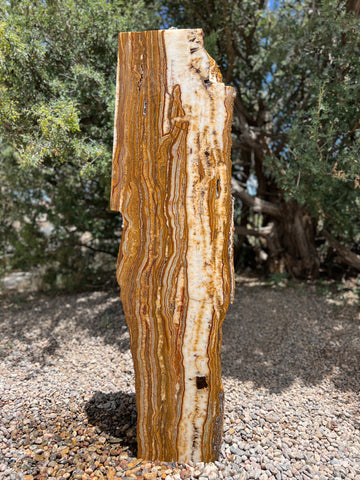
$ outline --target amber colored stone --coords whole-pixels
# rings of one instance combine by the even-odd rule
[[[223,416],[223,393],[220,361],[221,327],[233,290],[232,257],[231,138],[230,134],[234,94],[234,89],[223,84],[219,69],[204,49],[202,30],[169,30],[119,34],[119,48],[111,202],[111,208],[122,212],[123,230],[117,266],[117,276],[121,291],[121,298],[130,332],[132,357],[134,361],[138,418],[137,431],[138,455],[146,460],[208,462],[216,459],[221,440]]]

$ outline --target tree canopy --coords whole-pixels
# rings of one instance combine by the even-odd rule
[[[179,28],[204,28],[206,48],[221,67],[225,83],[232,85],[237,89],[233,128],[233,185],[236,198],[235,220],[236,228],[235,256],[238,268],[249,265],[265,268],[271,272],[286,272],[297,277],[317,276],[326,264],[345,264],[360,271],[360,34],[357,2],[283,1],[270,3],[263,0],[179,1],[108,1],[102,0],[0,1],[0,62],[1,248],[4,268],[29,268],[41,264],[48,265],[48,280],[64,273],[76,281],[100,281],[98,269],[101,265],[92,259],[96,251],[116,255],[121,229],[120,216],[109,212],[108,202],[110,180],[118,32],[175,26]],[[46,232],[44,219],[52,226]]]
[[[0,137],[2,142],[1,155],[1,247],[3,251],[4,267],[25,268],[41,265],[47,266],[47,281],[52,282],[61,276],[72,282],[97,283],[97,275],[104,265],[94,263],[94,253],[101,252],[116,256],[121,230],[121,218],[109,210],[109,201],[117,52],[117,36],[120,31],[155,28],[161,24],[154,7],[146,7],[142,0],[133,2],[94,0],[37,2],[23,0],[14,2],[0,1]],[[44,230],[44,220],[51,226]]]
[[[330,257],[335,246],[329,232],[343,243],[359,252],[360,186],[360,54],[359,20],[354,14],[357,2],[284,1],[271,3],[271,9],[266,1],[208,1],[204,7],[200,1],[181,2],[167,1],[170,16],[178,26],[203,25],[209,50],[222,67],[225,82],[234,85],[237,91],[234,116],[233,137],[234,193],[239,198],[237,213],[238,251],[244,255],[246,241],[252,252],[259,252],[270,269],[275,272],[287,271],[296,276],[318,275],[321,262]],[[246,192],[246,182],[252,178],[257,180],[257,193]],[[359,259],[355,257],[350,261],[346,261],[359,269]],[[346,262],[342,253],[337,248],[337,254]],[[250,243],[246,240],[251,234],[254,239]]]

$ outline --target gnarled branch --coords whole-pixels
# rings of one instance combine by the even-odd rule
[[[322,230],[321,235],[323,235],[328,242],[331,247],[334,248],[344,263],[360,271],[360,256],[353,252],[349,249],[343,245],[337,240],[330,235],[330,233],[325,230]]]
[[[255,196],[251,196],[239,183],[236,179],[232,178],[231,182],[232,190],[233,195],[241,199],[245,203],[249,206],[252,207],[255,212],[259,212],[264,213],[277,218],[281,217],[282,213],[281,207],[270,202],[261,199]]]

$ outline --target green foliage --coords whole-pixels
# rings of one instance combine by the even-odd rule
[[[233,130],[233,158],[236,168],[234,172],[244,187],[250,173],[256,173],[259,183],[258,197],[281,205],[293,199],[306,207],[319,231],[324,228],[345,244],[359,248],[360,238],[360,19],[347,10],[347,2],[342,1],[284,0],[272,3],[272,9],[264,0],[210,0],[204,5],[202,1],[182,2],[175,0],[164,0],[171,23],[176,23],[178,27],[203,26],[206,37],[210,36],[209,46],[212,54],[221,67],[225,82],[234,86],[237,92],[235,103]],[[246,208],[237,217],[243,226],[250,223],[251,209]],[[279,243],[284,228],[279,227]],[[263,225],[272,220],[265,217]],[[277,224],[282,220],[274,219]]]
[[[324,227],[332,230],[335,235],[348,239],[354,239],[359,232],[360,204],[359,200],[360,188],[360,59],[359,53],[360,21],[332,2],[324,3],[317,14],[305,15],[303,9],[284,9],[278,17],[274,13],[274,32],[275,48],[270,49],[270,59],[277,65],[284,65],[286,69],[275,69],[272,90],[278,94],[286,87],[288,102],[277,101],[281,108],[273,109],[273,118],[278,130],[282,129],[283,140],[280,151],[273,148],[269,155],[268,163],[278,183],[282,187],[286,198],[295,198],[309,209]],[[287,32],[291,32],[281,48],[281,41]]]
[[[258,197],[281,204],[293,199],[306,206],[320,229],[325,228],[344,243],[354,246],[360,244],[360,80],[360,20],[347,11],[345,2],[332,0],[327,2],[282,0],[270,11],[265,0],[210,0],[206,1],[150,0],[62,0],[0,0],[0,242],[2,269],[30,269],[35,265],[43,268],[50,282],[99,282],[104,259],[99,257],[99,251],[116,256],[121,228],[119,214],[109,212],[109,197],[117,52],[117,34],[121,31],[160,28],[160,10],[163,23],[181,28],[204,28],[206,48],[221,67],[225,82],[236,87],[233,133],[233,157],[237,167],[237,176],[244,185],[249,174],[256,173],[259,183]],[[239,224],[253,226],[254,212],[242,203],[235,215]],[[262,214],[256,228],[274,220]],[[263,243],[257,237],[256,244],[261,249]]]
[[[50,283],[92,284],[102,281],[101,272],[106,260],[106,254],[113,259],[117,252],[121,230],[120,215],[109,211],[109,199],[117,54],[117,34],[122,31],[158,28],[160,20],[153,5],[147,7],[143,1],[69,0],[60,1],[0,0],[0,130],[0,180],[0,212],[2,269],[29,269],[35,266],[41,267]]]

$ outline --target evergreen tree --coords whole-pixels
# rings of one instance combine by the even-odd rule
[[[64,277],[75,284],[82,283],[90,284],[100,282],[99,274],[108,258],[113,267],[118,248],[122,222],[119,215],[109,211],[109,191],[110,183],[117,54],[117,34],[122,31],[157,28],[160,20],[153,6],[147,7],[142,0],[132,2],[97,0],[56,0],[38,1],[22,0],[12,1],[0,0],[0,173],[1,183],[0,196],[1,254],[3,270],[7,268],[25,269],[43,265],[47,267],[47,281],[54,282]],[[98,252],[104,252],[103,258],[96,263],[93,256]]]
[[[254,260],[272,272],[287,272],[296,277],[317,276],[321,265],[337,260],[359,270],[360,218],[360,124],[360,38],[358,0],[320,2],[315,0],[270,2],[263,0],[178,1],[162,0],[162,4],[147,0],[129,2],[97,0],[0,1],[0,229],[2,268],[31,268],[35,265],[46,265],[50,281],[64,275],[76,283],[100,281],[98,268],[110,257],[112,265],[118,249],[121,226],[119,215],[109,211],[109,195],[118,32],[158,28],[162,25],[204,29],[206,47],[221,67],[225,82],[237,89],[233,129],[233,177],[236,230],[235,255],[238,267]],[[106,252],[98,263],[94,262],[95,252]]]
[[[236,258],[251,250],[273,272],[287,272],[298,277],[319,275],[320,262],[333,257],[334,248],[343,262],[360,269],[359,249],[360,233],[360,108],[360,21],[354,14],[359,5],[357,1],[340,2],[296,1],[266,2],[262,0],[226,0],[205,2],[166,0],[168,22],[180,27],[204,27],[206,47],[222,67],[225,83],[233,85],[237,91],[234,116],[233,137],[234,193],[237,197],[236,210]]]

